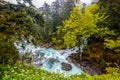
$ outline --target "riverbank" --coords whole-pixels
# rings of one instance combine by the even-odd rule
[[[98,62],[88,57],[90,56],[87,56],[87,58],[84,54],[81,60],[79,53],[78,55],[77,52],[78,48],[76,47],[71,49],[67,49],[55,50],[49,46],[51,46],[51,44],[44,44],[40,46],[39,49],[36,50],[36,49],[32,51],[36,51],[35,52],[34,56],[36,56],[34,59],[33,64],[34,62],[34,65],[40,68],[42,67],[43,69],[48,71],[51,72],[55,72],[57,68],[58,69],[61,71],[62,70],[69,71],[75,68],[72,67],[74,66],[71,66],[72,63],[78,67],[80,69],[86,73],[90,75],[96,75],[105,74],[107,72],[106,69],[109,66],[105,66],[107,65],[101,61],[100,63],[100,61]],[[72,70],[75,72],[78,71],[76,72],[81,73],[77,70]]]
[[[80,68],[86,73],[90,75],[96,75],[105,74],[106,72],[106,66],[104,64],[102,65],[98,63],[91,61],[85,60],[79,61],[81,60],[75,60],[74,58],[70,57],[68,57],[67,60],[72,63],[73,63],[79,68]]]
[[[0,63],[0,76],[1,80],[14,80],[12,79],[17,80],[120,80],[120,72],[116,72],[116,71],[111,74],[111,73],[106,74],[98,75],[91,76],[86,74],[76,75],[75,75],[68,77],[64,77],[63,74],[58,74],[52,73],[36,68],[32,66],[28,66],[19,64],[15,64],[14,66],[6,65],[1,65]]]
[[[67,57],[66,58],[67,61],[74,64],[79,68],[86,73],[90,75],[98,75],[106,73],[106,69],[105,71],[106,68],[106,65],[105,64],[101,64],[94,61],[92,61],[88,59],[86,60],[83,55],[83,59],[81,61],[80,56],[81,55],[77,54],[77,52],[78,48],[76,47],[72,49],[68,49],[58,50],[60,52],[58,53],[62,55],[59,56],[68,55],[69,53],[71,54]],[[49,44],[44,44],[39,47],[46,48],[50,48],[52,45],[48,43]],[[63,69],[66,68],[64,69],[69,68],[67,69],[71,68],[70,69],[72,68],[68,66],[67,68],[66,64],[63,68]],[[53,50],[53,52],[51,54],[55,52]],[[75,51],[75,55],[74,53]]]

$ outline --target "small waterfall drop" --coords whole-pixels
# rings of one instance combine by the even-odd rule
[[[24,43],[18,42],[19,43],[15,43],[15,45],[18,50],[20,54],[31,53],[33,58],[32,64],[36,66],[34,67],[40,68],[44,70],[46,70],[50,72],[57,73],[62,73],[66,76],[68,76],[76,74],[81,74],[83,71],[75,65],[74,64],[67,61],[66,58],[73,53],[77,53],[78,48],[76,47],[72,49],[56,50],[55,50],[52,48],[47,48],[43,47],[45,48],[39,47],[35,47],[34,45],[30,44],[28,44],[25,40]],[[23,43],[25,47],[24,46],[24,50],[22,47]]]

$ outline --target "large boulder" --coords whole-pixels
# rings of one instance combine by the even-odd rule
[[[69,71],[73,68],[72,67],[71,64],[70,64],[63,62],[61,63],[62,67],[61,66],[62,70]]]

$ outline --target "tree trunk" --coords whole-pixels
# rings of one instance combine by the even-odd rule
[[[80,62],[82,60],[82,56],[81,47],[80,46],[82,42],[81,41],[81,36],[78,36],[78,53],[80,54],[79,58],[80,56]]]

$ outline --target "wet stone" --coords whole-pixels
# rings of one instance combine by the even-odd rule
[[[70,64],[63,62],[61,63],[62,67],[61,66],[62,70],[69,71],[73,68],[72,67],[71,64]]]

